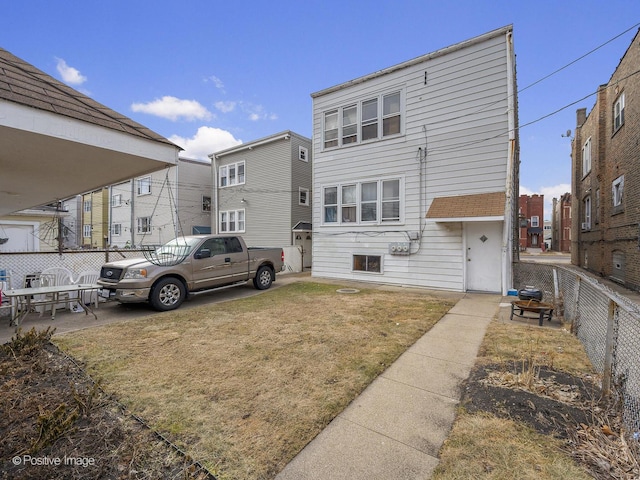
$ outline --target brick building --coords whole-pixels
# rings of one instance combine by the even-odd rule
[[[559,200],[555,198],[553,200],[552,223],[552,250],[559,252],[567,253],[571,252],[571,193],[566,193],[561,196]]]
[[[640,207],[640,144],[638,140],[640,125],[640,76],[637,72],[640,61],[640,29],[607,84],[598,87],[596,102],[588,116],[584,108],[577,110],[577,126],[572,145],[572,208],[574,214],[572,220],[572,263],[610,278],[632,289],[640,289],[640,253],[639,249]]]
[[[544,206],[544,195],[533,194],[535,195],[520,195],[519,200],[520,234],[520,246],[521,250],[528,248],[543,248]]]

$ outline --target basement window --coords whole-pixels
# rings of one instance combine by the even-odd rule
[[[353,271],[363,271],[368,272],[381,273],[381,256],[365,255],[353,255]]]

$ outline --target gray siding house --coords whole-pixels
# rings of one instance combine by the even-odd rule
[[[209,155],[213,165],[213,203],[212,222],[216,233],[240,233],[249,246],[283,247],[308,243],[305,248],[308,252],[305,262],[310,264],[311,242],[311,197],[312,175],[311,140],[291,131],[285,131]]]
[[[123,248],[128,246],[153,245],[163,244],[179,235],[211,233],[211,165],[209,160],[195,160],[180,158],[175,166],[110,186],[109,219],[109,244],[114,247]]]
[[[460,291],[506,292],[512,285],[512,260],[515,248],[518,189],[518,153],[515,60],[510,25],[440,50],[312,94],[314,175],[313,194],[313,276],[347,279]]]

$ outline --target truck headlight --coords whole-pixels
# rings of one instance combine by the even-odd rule
[[[131,269],[128,269],[125,274],[124,277],[126,279],[137,279],[146,278],[147,276],[147,270],[143,268],[135,268]]]

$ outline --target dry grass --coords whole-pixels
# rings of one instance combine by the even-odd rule
[[[494,363],[505,363],[512,361],[532,360],[528,364],[558,369],[568,373],[581,375],[593,370],[589,360],[580,341],[566,329],[544,328],[494,321],[489,326],[479,354],[479,361]]]
[[[132,410],[186,449],[189,454],[206,464],[220,478],[264,479],[273,477],[378,375],[446,313],[453,303],[424,294],[396,293],[366,289],[355,295],[338,294],[336,285],[299,282],[243,300],[155,315],[138,320],[56,337],[56,343],[87,365],[89,372],[99,377],[107,390],[116,394]]]
[[[520,480],[565,479],[580,480],[593,478],[562,452],[563,442],[537,433],[528,427],[520,425],[510,420],[497,418],[488,414],[479,414],[471,415],[461,412],[458,417],[454,427],[441,452],[441,460],[431,480],[488,479],[499,479],[510,480],[516,478]]]
[[[432,480],[443,480],[469,478],[504,479],[555,479],[562,478],[581,479],[594,478],[587,473],[588,467],[584,464],[578,464],[567,443],[548,435],[543,435],[522,424],[487,413],[470,414],[461,408],[452,431],[440,452],[441,461]],[[541,389],[538,374],[541,367],[562,371],[579,378],[597,378],[580,341],[565,329],[518,325],[513,323],[494,320],[489,327],[479,352],[478,365],[504,364],[506,369],[495,373],[502,380],[511,374],[514,381],[513,385],[508,385],[503,381],[501,386],[532,391],[543,390],[547,392],[551,390],[547,384]],[[520,365],[514,375],[506,365]],[[555,397],[569,404],[571,398]],[[590,403],[594,399],[585,399]]]

